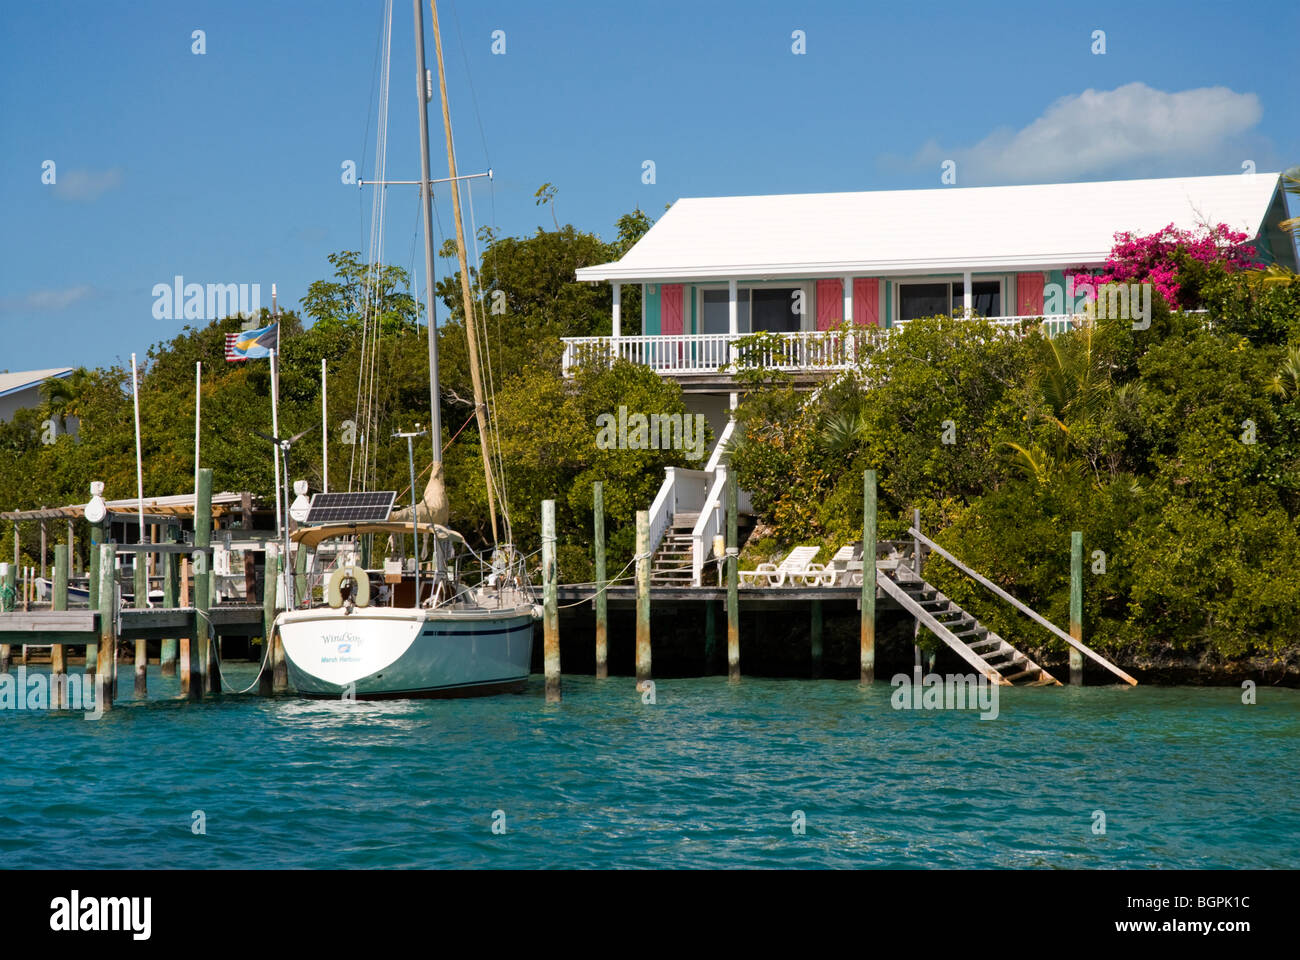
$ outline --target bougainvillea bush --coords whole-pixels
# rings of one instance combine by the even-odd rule
[[[1109,283],[1150,283],[1171,308],[1191,309],[1198,306],[1196,289],[1184,281],[1189,261],[1204,264],[1216,263],[1229,273],[1255,267],[1256,248],[1247,244],[1248,235],[1221,223],[1212,227],[1203,225],[1195,230],[1182,229],[1170,224],[1156,233],[1144,236],[1125,231],[1115,233],[1115,243],[1101,273],[1073,272],[1075,290],[1087,285],[1097,288]]]

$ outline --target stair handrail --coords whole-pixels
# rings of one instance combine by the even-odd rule
[[[711,455],[705,467],[705,473],[713,473],[721,465],[723,456],[736,428],[736,421],[731,418],[722,432],[719,436]]]
[[[672,521],[675,505],[676,467],[666,467],[664,480],[650,508],[649,515],[649,554],[654,555]]]
[[[985,587],[1021,612],[1131,685],[1138,686],[1138,681],[1057,626],[1049,621],[988,579],[964,564],[946,550],[937,544],[914,527],[909,527],[907,532],[930,549],[946,559],[964,573]]]
[[[725,490],[727,478],[727,466],[723,465],[715,468],[713,482],[692,532],[692,582],[694,586],[702,586],[703,570],[711,550],[713,536],[721,532],[725,519]]]

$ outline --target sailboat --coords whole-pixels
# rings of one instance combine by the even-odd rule
[[[313,523],[312,516],[288,538],[312,554],[313,573],[324,580],[323,600],[294,604],[294,576],[286,572],[282,585],[288,604],[274,621],[283,645],[290,683],[303,696],[353,696],[360,699],[473,696],[523,690],[530,674],[534,623],[540,616],[520,556],[506,544],[485,561],[471,550],[461,535],[446,526],[448,507],[443,481],[436,336],[434,332],[432,206],[422,8],[420,0],[413,0],[419,89],[421,157],[432,423],[429,430],[433,450],[430,477],[421,502],[390,513],[392,498],[363,498],[352,519]],[[497,517],[467,259],[436,4],[431,4],[470,360],[494,541],[497,537]],[[388,559],[372,570],[364,561],[370,554],[362,545],[386,543],[398,555],[408,534],[414,547],[414,557]],[[483,577],[471,588],[462,576],[477,558]],[[428,563],[421,564],[421,540],[430,545]],[[412,454],[411,485],[414,499],[415,480]]]

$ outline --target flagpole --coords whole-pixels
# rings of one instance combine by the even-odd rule
[[[278,413],[280,332],[278,321],[278,305],[276,284],[272,283],[272,310],[273,320],[276,324],[276,348],[271,352],[272,394],[272,436],[279,438]],[[281,498],[280,456],[277,443],[274,460],[274,475],[276,495],[276,529],[279,530],[283,521]],[[286,570],[289,561],[286,555]]]
[[[140,544],[145,543],[145,529],[143,505],[142,454],[140,423],[140,414],[136,355],[133,351],[131,356],[133,399],[134,410],[137,480],[139,539]],[[144,562],[145,556],[141,554],[136,557],[138,562]]]
[[[327,414],[327,359],[321,358],[321,408],[322,440],[323,492],[328,492],[328,437]]]
[[[278,350],[271,350],[270,356],[272,379],[272,436],[279,438],[278,413]],[[282,518],[280,484],[281,484],[278,442],[274,454],[274,472],[276,507],[276,530],[281,530]],[[278,344],[278,329],[277,331],[277,346]]]
[[[200,459],[201,392],[201,361],[196,361],[195,419],[194,470],[194,489],[195,493],[194,508],[194,515],[197,519],[198,511],[198,498]]]

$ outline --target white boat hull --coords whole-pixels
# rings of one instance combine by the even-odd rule
[[[276,619],[284,647],[291,685],[302,695],[322,697],[355,696],[361,699],[423,697],[475,696],[523,689],[530,674],[534,617],[530,609],[423,610],[377,607],[356,609],[345,615],[341,609],[321,608],[283,613]]]

